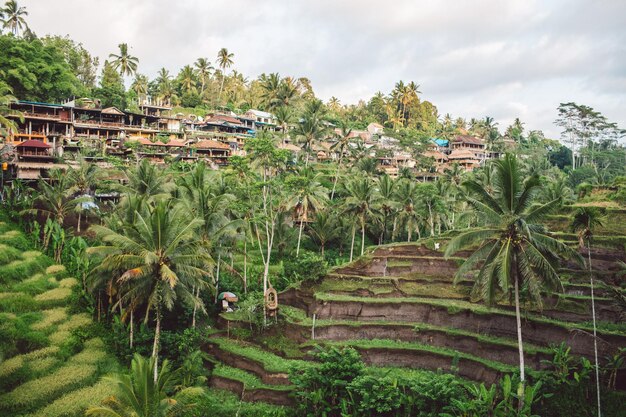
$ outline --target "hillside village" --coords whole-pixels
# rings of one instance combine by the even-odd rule
[[[328,122],[325,136],[311,144],[310,150],[291,134],[294,124],[279,125],[273,113],[251,109],[241,114],[230,112],[213,112],[203,117],[192,114],[175,113],[169,103],[147,97],[139,103],[140,114],[111,107],[102,108],[96,100],[83,98],[71,100],[61,104],[33,102],[20,100],[10,105],[17,129],[9,130],[0,153],[8,165],[8,179],[32,180],[47,177],[47,171],[56,168],[63,169],[72,164],[79,154],[102,167],[110,166],[106,157],[113,157],[125,162],[147,159],[153,163],[161,165],[179,161],[189,163],[201,160],[214,169],[228,165],[230,156],[246,156],[245,141],[262,131],[275,132],[281,138],[276,144],[277,148],[289,151],[294,161],[307,152],[317,162],[337,161],[341,157],[348,159],[360,151],[360,157],[375,158],[377,170],[396,179],[404,169],[404,176],[431,182],[454,164],[469,172],[503,153],[489,150],[483,138],[461,133],[449,140],[433,138],[421,153],[412,153],[378,123],[370,123],[365,130],[350,129],[346,132]],[[336,145],[340,139],[348,141],[348,147],[341,149]],[[506,144],[508,150],[514,148],[516,142],[509,140]]]

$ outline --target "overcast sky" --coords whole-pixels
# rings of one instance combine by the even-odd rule
[[[479,1],[357,0],[255,0],[107,0],[21,0],[29,11],[28,22],[37,35],[53,34],[68,35],[103,60],[122,42],[129,43],[131,54],[140,58],[139,71],[153,78],[161,66],[173,72],[203,56],[214,62],[218,50],[224,46],[234,53],[235,68],[251,79],[264,72],[310,78],[317,95],[325,100],[334,95],[344,104],[367,100],[377,91],[388,93],[399,79],[421,84],[422,98],[433,102],[441,113],[465,118],[491,116],[504,128],[516,117],[521,117],[527,128],[543,130],[549,136],[557,138],[560,132],[553,124],[559,102],[573,101],[591,106],[626,129],[626,0],[584,1],[483,0]]]

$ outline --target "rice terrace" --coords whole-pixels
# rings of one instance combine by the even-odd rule
[[[624,3],[571,1],[397,2],[392,8],[377,0],[309,3],[183,2],[6,0],[0,7],[0,416],[31,417],[295,417],[408,416],[431,417],[626,417],[626,105]]]

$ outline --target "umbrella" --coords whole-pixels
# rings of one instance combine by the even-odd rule
[[[218,295],[218,300],[222,300],[224,299],[229,302],[237,302],[238,300],[238,298],[234,293],[230,292],[223,292]]]

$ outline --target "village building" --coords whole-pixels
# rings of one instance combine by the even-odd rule
[[[229,156],[231,155],[231,150],[229,146],[221,142],[215,141],[216,140],[205,139],[191,145],[193,151],[193,155],[197,157],[199,160],[203,160],[210,164],[214,168],[227,165]]]

